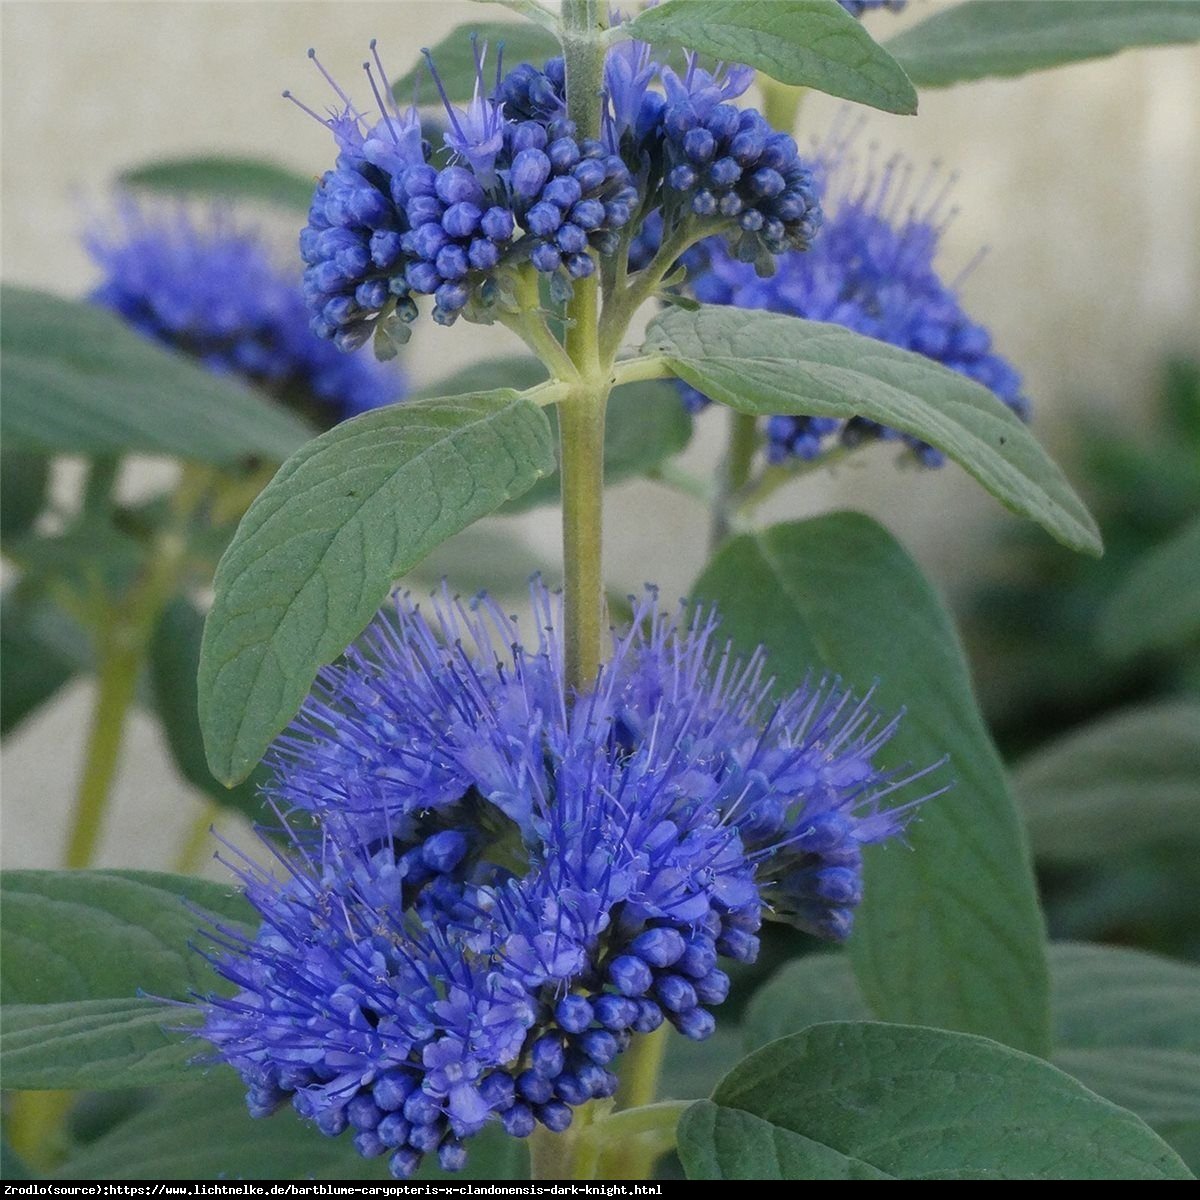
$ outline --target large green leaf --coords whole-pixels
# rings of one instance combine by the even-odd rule
[[[673,382],[651,381],[618,386],[611,394],[608,407],[605,442],[605,477],[607,485],[643,475],[685,448],[692,433],[692,419],[681,402]],[[531,356],[514,356],[472,364],[433,385],[443,395],[503,386],[523,390],[546,380],[546,370]],[[505,506],[505,512],[517,512],[559,500],[558,478],[547,477],[538,481],[530,490]],[[552,426],[556,428],[556,414],[553,409],[547,410]]]
[[[206,624],[199,676],[200,715],[210,766],[217,777],[230,784],[244,778],[299,708],[320,667],[340,654],[374,616],[392,584],[438,544],[528,488],[555,467],[550,427],[543,410],[513,390],[500,390],[389,407],[348,420],[312,442],[286,463],[250,507],[218,568],[215,580],[216,599]]]
[[[303,444],[312,432],[300,419],[267,398],[156,345],[100,307],[6,284],[0,300],[3,404],[0,415],[6,448],[46,453],[117,454],[136,452],[170,455],[220,466],[232,465],[252,455],[280,461]]]
[[[973,0],[939,12],[886,42],[886,46],[918,87],[937,87],[993,76],[1009,76],[1110,55],[1130,47],[1159,45],[1200,40],[1200,4],[1186,0],[1024,0]]]
[[[1120,711],[1074,731],[1040,749],[1016,768],[1013,787],[1022,803],[1034,853],[1040,857],[1065,862],[1099,862],[1107,856],[1144,844],[1190,842],[1200,847],[1200,704],[1181,699]]]
[[[1195,1170],[1200,1164],[1200,968],[1142,952],[1121,948],[1066,943],[1052,947],[1051,956],[1056,1044],[1055,1063],[1101,1095],[1137,1113],[1160,1133]]]
[[[730,62],[745,63],[785,83],[809,87],[890,112],[912,114],[917,110],[917,94],[897,62],[834,0],[777,0],[764,4],[746,3],[742,0],[669,0],[657,7],[645,9],[626,27],[631,36],[648,41],[678,44]]]
[[[1195,1166],[1187,1136],[1200,1130],[1200,968],[1134,950],[1060,942],[1049,947],[1055,1039],[1053,1063],[1106,1098],[1138,1114]],[[743,1026],[745,1049],[752,1051],[780,1038],[826,1021],[869,1019],[870,1014],[857,987],[848,954],[812,955],[783,967],[754,995]]]
[[[868,1023],[821,1024],[775,1042],[747,1058],[719,1083],[711,1101],[701,1101],[686,1112],[679,1128],[679,1154],[691,1179],[1189,1179],[1185,1164],[1138,1117],[1097,1096],[1048,1063],[983,1038],[936,1029]]]
[[[195,1015],[186,1011],[170,1012],[157,1000],[135,997],[127,999],[104,999],[53,1004],[14,1004],[0,1008],[0,1060],[6,1087],[24,1089],[111,1089],[180,1081],[191,1073],[190,1066],[203,1052],[203,1047],[179,1031],[195,1022]]]
[[[181,1030],[195,1019],[186,1009],[163,1007],[162,1000],[184,1000],[217,988],[218,981],[194,946],[206,921],[239,924],[252,915],[244,900],[225,887],[187,877],[144,872],[92,871],[9,871],[0,876],[0,1064],[6,1088],[114,1088],[145,1084],[185,1075],[197,1049]]]
[[[187,597],[178,596],[168,606],[161,617],[150,646],[149,667],[152,700],[173,760],[182,777],[221,805],[240,812],[252,821],[261,820],[265,812],[258,791],[268,775],[264,768],[258,767],[244,780],[229,789],[218,781],[209,769],[200,728],[196,682],[204,627],[204,616]]]
[[[694,312],[672,307],[655,318],[648,329],[644,352],[662,357],[671,370],[713,399],[751,415],[798,414],[844,418],[860,416],[923,439],[955,460],[1008,508],[1039,523],[1058,540],[1075,549],[1100,553],[1100,535],[1087,509],[1020,419],[985,387],[927,358],[851,332],[843,327],[760,311],[706,305]]]
[[[1200,647],[1200,515],[1172,537],[1137,563],[1129,577],[1111,598],[1103,614],[1100,632],[1103,645],[1116,658],[1128,658],[1149,650],[1169,651]]]
[[[316,180],[268,161],[245,157],[212,155],[156,161],[123,172],[119,177],[119,184],[148,191],[238,201],[263,201],[300,213],[306,213],[311,202]]]
[[[54,1173],[57,1179],[156,1180],[388,1180],[387,1157],[364,1159],[354,1149],[351,1132],[329,1139],[287,1109],[269,1118],[253,1120],[246,1111],[243,1086],[227,1067],[218,1067],[198,1083],[164,1092],[102,1137],[75,1149]],[[526,1145],[493,1127],[470,1141],[467,1168],[454,1179],[508,1180],[528,1178]],[[417,1178],[433,1180],[447,1178],[429,1161]]]
[[[1049,1007],[1042,924],[1023,835],[1002,766],[976,707],[958,638],[937,597],[918,569],[887,532],[862,515],[837,514],[736,537],[720,551],[692,589],[696,598],[718,604],[723,630],[743,652],[765,644],[770,669],[784,685],[798,685],[814,670],[838,675],[861,693],[877,682],[873,703],[885,715],[908,710],[885,753],[884,764],[924,766],[950,756],[942,776],[956,781],[951,791],[926,803],[908,830],[907,843],[872,848],[867,857],[865,896],[851,945],[858,978],[873,1012],[881,1018],[976,1032],[1039,1054],[1048,1048]]]
[[[1200,1056],[1200,967],[1129,949],[1072,943],[1056,944],[1052,953],[1055,1038],[1057,1045],[1074,1048],[1132,1047],[1186,1050]]]
[[[431,53],[440,78],[452,103],[465,104],[472,98],[476,79],[474,55],[471,34],[477,34],[479,48],[488,43],[488,61],[485,65],[485,81],[490,88],[494,73],[486,68],[494,64],[499,44],[503,42],[503,61],[508,70],[526,60],[540,67],[546,59],[562,52],[557,38],[547,30],[533,23],[482,21],[465,23],[456,27],[431,49]],[[410,70],[392,84],[393,95],[403,104],[410,103],[415,93],[424,101],[437,100],[434,84],[423,55]]]

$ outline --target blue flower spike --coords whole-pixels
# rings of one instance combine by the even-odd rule
[[[286,1102],[328,1136],[349,1135],[364,1156],[387,1155],[393,1176],[407,1179],[431,1153],[446,1170],[463,1166],[470,1138],[495,1119],[513,1136],[567,1129],[578,1106],[615,1093],[617,1062],[634,1037],[668,1023],[691,1039],[708,1037],[731,982],[720,961],[753,962],[762,919],[780,919],[835,941],[848,935],[861,894],[863,846],[897,837],[923,798],[910,794],[932,769],[891,771],[876,763],[898,726],[833,681],[813,682],[777,700],[760,653],[741,663],[719,642],[713,613],[661,613],[653,591],[637,604],[631,629],[612,635],[611,657],[590,688],[565,703],[560,601],[535,582],[531,593],[540,640],[526,648],[513,618],[484,597],[466,606],[444,593],[429,612],[403,598],[381,615],[338,665],[327,667],[297,719],[271,751],[274,872],[239,856],[231,860],[262,923],[253,935],[215,929],[214,966],[237,990],[203,1002],[203,1035],[244,1078],[251,1113],[264,1116]]]

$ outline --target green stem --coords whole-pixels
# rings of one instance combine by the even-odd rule
[[[520,312],[513,314],[501,313],[498,318],[502,324],[517,334],[558,380],[567,381],[577,379],[578,373],[574,363],[562,345],[554,336],[547,325],[542,312],[536,273],[531,267],[526,266],[516,273],[514,289]]]
[[[602,521],[605,410],[611,386],[611,360],[602,361],[598,338],[599,280],[595,275],[575,282],[565,348],[578,380],[559,407],[559,420],[564,569],[564,640],[565,680],[568,692],[589,686],[594,681],[601,659],[603,626]],[[580,137],[597,137],[600,131],[603,72],[606,47],[604,33],[606,9],[599,0],[563,0],[563,40],[567,82],[568,113]]]
[[[717,550],[730,535],[735,499],[742,491],[750,478],[752,463],[759,443],[756,417],[732,411],[730,418],[729,440],[719,475],[718,494],[714,504],[710,534],[710,551]]]
[[[627,287],[606,298],[600,329],[600,351],[603,360],[611,361],[616,355],[634,314],[660,287],[682,254],[712,230],[699,227],[697,222],[688,220],[681,223],[659,250],[651,264],[632,277]]]
[[[769,466],[763,469],[757,477],[746,483],[738,494],[731,498],[731,514],[743,518],[748,518],[768,499],[784,486],[821,470],[834,467],[848,457],[857,447],[837,445],[815,460],[791,466]]]
[[[84,769],[78,792],[65,855],[65,865],[70,869],[87,868],[94,860],[109,802],[128,716],[134,697],[142,659],[141,647],[134,631],[120,619],[103,635],[100,650],[97,691],[86,749]]]
[[[210,851],[210,844],[213,828],[221,814],[221,809],[215,801],[205,797],[201,811],[193,821],[177,854],[174,869],[176,873],[190,875],[198,872]]]
[[[784,84],[764,74],[760,74],[759,83],[763,98],[763,115],[771,126],[777,130],[790,133],[794,131],[800,108],[807,91],[806,87]]]
[[[91,460],[88,467],[83,496],[83,512],[88,513],[103,513],[111,510],[113,494],[121,463],[118,457],[98,457]]]
[[[209,471],[185,466],[182,480],[172,499],[170,519],[155,541],[145,571],[102,631],[98,649],[98,684],[84,766],[65,854],[67,868],[85,868],[93,863],[106,818],[127,723],[145,653],[161,613],[174,591],[185,559],[187,545],[186,528],[194,512],[207,491],[210,480]]]
[[[678,1121],[693,1101],[666,1101],[619,1111],[593,1124],[585,1134],[578,1152],[581,1161],[598,1160],[590,1178],[650,1179],[659,1157],[675,1147]]]
[[[605,411],[607,388],[574,390],[559,408],[564,574],[564,648],[566,684],[569,690],[580,690],[593,683],[600,665],[603,629],[602,514]]]

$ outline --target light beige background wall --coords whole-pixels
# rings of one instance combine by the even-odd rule
[[[1200,138],[1200,55],[1190,48],[1136,52],[1051,73],[924,94],[917,120],[871,114],[864,138],[923,165],[936,158],[961,176],[954,195],[961,211],[945,239],[944,265],[953,273],[986,244],[990,253],[966,284],[967,301],[1025,375],[1042,436],[1059,449],[1071,442],[1071,405],[1088,404],[1135,433],[1150,377],[1166,346],[1200,347]],[[377,35],[390,70],[400,73],[459,21],[505,15],[461,0],[390,0],[378,3],[218,2],[7,2],[3,4],[3,277],[77,296],[95,277],[78,244],[82,205],[101,203],[116,172],[151,159],[210,151],[266,156],[315,176],[332,160],[328,135],[278,96],[284,86],[322,102],[324,86],[304,57],[311,44],[340,78],[359,88],[367,42]],[[882,450],[833,479],[817,478],[777,501],[767,516],[797,515],[847,503],[874,513],[902,537],[942,585],[952,589],[972,574],[993,527],[1007,518],[956,471],[897,474]],[[80,684],[11,739],[4,759],[4,863],[49,866],[57,860],[86,725],[90,687]],[[624,588],[655,578],[668,596],[683,594],[704,559],[704,523],[689,503],[648,484],[617,488],[607,505],[609,574]],[[200,807],[167,766],[150,722],[134,721],[102,862],[161,867]],[[499,334],[462,325],[451,331],[426,329],[415,342],[409,369],[421,381],[506,345]],[[519,527],[532,552],[553,559],[556,543],[553,513],[526,518]],[[709,412],[690,458],[698,470],[712,469],[723,421]],[[883,36],[938,7],[918,0],[902,18],[878,13],[871,27]],[[804,113],[807,134],[820,133],[838,106],[814,97]]]

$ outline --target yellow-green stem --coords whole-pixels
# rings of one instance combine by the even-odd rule
[[[86,746],[84,768],[78,792],[65,855],[65,866],[74,869],[88,867],[94,860],[101,835],[116,772],[128,714],[134,698],[143,655],[134,631],[120,620],[102,636],[99,656],[97,686],[91,726]]]
[[[728,444],[719,474],[718,494],[714,504],[710,534],[710,550],[714,551],[720,547],[730,534],[736,499],[748,482],[758,443],[757,421],[755,417],[731,411]]]
[[[571,689],[581,689],[593,683],[601,660],[603,626],[602,513],[606,389],[579,388],[573,391],[558,409],[560,444],[564,573],[564,649],[566,685]]]
[[[763,97],[763,115],[774,129],[789,133],[794,132],[799,111],[807,91],[805,87],[785,84],[775,80],[764,74],[760,74],[759,79]]]
[[[650,1104],[656,1099],[659,1076],[667,1045],[668,1026],[664,1025],[653,1032],[636,1037],[621,1059],[621,1081],[616,1097],[617,1107],[622,1110],[642,1107]]]
[[[136,582],[99,635],[97,690],[82,776],[65,854],[65,866],[82,869],[92,864],[102,834],[125,731],[145,653],[161,612],[174,592],[187,548],[186,526],[210,485],[209,471],[188,466],[172,499],[170,519],[156,540],[141,578]]]
[[[195,874],[203,864],[210,845],[210,833],[220,814],[220,808],[213,800],[205,798],[202,808],[191,824],[177,855],[174,869],[181,874]]]

